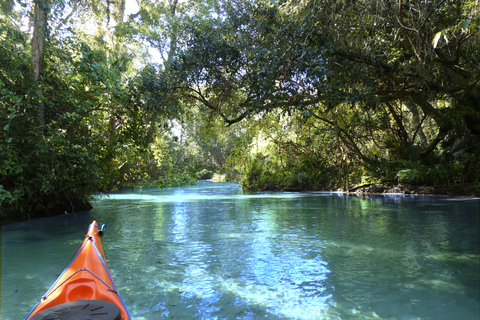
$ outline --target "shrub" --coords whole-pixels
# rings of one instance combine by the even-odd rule
[[[196,172],[196,175],[197,179],[201,180],[210,179],[213,177],[213,172],[209,170],[205,169],[200,170],[202,171]]]

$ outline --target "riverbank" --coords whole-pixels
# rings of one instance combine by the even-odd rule
[[[303,188],[299,186],[294,187],[290,186],[272,185],[266,184],[262,186],[260,190],[247,190],[251,191],[294,192],[325,191],[334,191],[352,195],[356,195],[363,196],[373,194],[397,194],[420,195],[434,195],[456,197],[480,197],[480,187],[462,187],[458,186],[448,187],[441,187],[425,185],[421,186],[413,185],[405,185],[374,183],[350,187],[347,191],[345,188],[338,188],[334,190],[326,188],[324,189],[317,189]]]
[[[90,210],[94,208],[88,199],[71,199],[66,197],[62,199],[55,199],[52,201],[47,202],[41,210],[34,211],[30,211],[29,214],[9,213],[4,213],[0,207],[0,226],[7,224],[29,220],[33,219],[37,219],[71,213]],[[199,182],[195,177],[185,174],[180,174],[171,176],[159,177],[158,179],[150,181],[143,181],[132,183],[126,182],[120,186],[119,190],[123,190],[149,188],[158,188],[175,187],[187,185],[195,185]],[[107,190],[100,190],[97,192],[103,192]],[[108,190],[112,192],[117,190]]]
[[[456,187],[448,188],[444,188],[432,186],[411,186],[389,185],[374,184],[370,185],[364,185],[353,188],[349,190],[340,189],[336,190],[348,194],[358,195],[381,194],[397,194],[420,195],[437,195],[455,197],[480,197],[480,188],[462,188]]]
[[[480,197],[480,188],[461,188],[457,187],[447,188],[443,188],[431,186],[408,186],[392,185],[370,184],[350,188],[348,191],[342,188],[336,189],[335,191],[351,195],[362,196],[366,196],[376,194],[394,194],[417,195],[434,195],[454,197]],[[63,208],[66,206],[58,206],[58,207],[34,216],[34,218],[40,218],[67,213],[69,211],[58,208]],[[305,192],[314,190],[308,190],[289,188],[281,188],[278,186],[268,186],[261,190],[264,191],[275,191],[279,192],[284,191]],[[25,221],[19,217],[4,217],[0,217],[0,226],[16,222]],[[94,208],[89,202],[82,202],[83,206],[75,206],[77,212]],[[212,182],[223,182],[218,180]],[[71,210],[71,203],[69,203],[70,208]]]

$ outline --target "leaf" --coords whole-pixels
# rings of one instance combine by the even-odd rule
[[[433,46],[433,48],[436,48],[438,44],[438,42],[440,39],[442,35],[442,31],[441,31],[437,33],[434,38],[432,42]]]
[[[463,29],[467,29],[467,28],[469,25],[471,21],[470,19],[467,19],[464,23],[462,27]]]
[[[442,32],[444,39],[448,45],[449,41],[447,31],[448,30],[442,30]]]
[[[6,126],[5,124],[4,131],[9,131],[9,124],[7,124]]]

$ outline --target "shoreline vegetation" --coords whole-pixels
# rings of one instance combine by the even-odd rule
[[[329,189],[319,190],[322,191],[333,191],[342,193],[348,195],[361,196],[365,196],[377,194],[400,194],[407,195],[430,196],[462,197],[480,197],[480,189],[468,188],[463,189],[458,187],[445,188],[425,185],[419,186],[386,185],[384,184],[369,184],[367,185],[363,185],[350,188],[347,191],[345,188]],[[297,192],[320,191],[318,190],[304,189],[287,187],[285,188],[279,187],[267,188],[261,189],[261,191],[283,191]]]
[[[390,185],[368,185],[366,186],[361,186],[355,187],[347,191],[341,189],[341,192],[348,194],[358,195],[381,194],[394,194],[417,195],[447,196],[448,197],[480,197],[480,189],[462,189],[457,187],[451,188],[444,188],[432,186],[412,186]]]
[[[432,196],[459,197],[467,197],[480,198],[480,188],[463,189],[458,187],[450,188],[444,188],[432,186],[409,186],[388,184],[379,184],[371,183],[352,187],[347,190],[343,188],[338,188],[334,190],[330,190],[326,189],[321,191],[333,191],[353,196],[362,197],[367,197],[371,195],[393,195]],[[173,177],[166,177],[154,180],[155,181],[129,185],[117,190],[123,190],[157,188],[176,187],[190,185],[195,185],[201,180],[189,175],[180,175]],[[65,214],[71,214],[78,212],[94,209],[93,205],[88,201],[84,201],[75,203],[76,210],[71,212],[66,212],[61,205],[56,209],[52,208],[52,210],[39,215],[35,215],[35,219],[58,216]],[[257,190],[245,190],[243,191],[262,192],[300,192],[319,191],[319,190],[304,189],[278,186],[274,187],[270,186]],[[229,181],[227,175],[214,173],[211,179],[213,183],[229,182],[234,183],[241,183],[237,181]],[[18,217],[3,217],[0,220],[0,226],[7,224],[29,220]],[[109,192],[107,191],[98,191],[101,192]]]
[[[198,183],[198,179],[197,179],[191,175],[185,174],[179,174],[166,177],[160,177],[157,179],[151,181],[133,182],[127,182],[117,189],[114,188],[109,190],[100,190],[90,196],[87,200],[72,202],[68,199],[63,201],[58,200],[54,203],[51,203],[48,208],[46,208],[40,212],[31,213],[28,217],[22,216],[10,216],[0,215],[0,226],[6,224],[42,218],[58,216],[66,214],[72,214],[78,212],[90,210],[95,208],[90,201],[90,197],[91,197],[98,193],[107,192],[111,192],[121,190],[127,190],[147,188],[162,188],[183,186],[190,185],[194,185]]]
[[[324,191],[337,191],[345,194],[361,196],[376,194],[394,194],[417,195],[432,195],[458,197],[480,197],[480,187],[476,188],[465,188],[455,187],[447,188],[425,185],[420,186],[410,185],[391,184],[373,183],[368,183],[349,187],[349,189],[343,188],[338,188]],[[303,190],[298,188],[280,187],[274,187],[272,188],[266,188],[261,191],[303,191],[307,192],[313,190],[307,189]],[[237,182],[235,181],[229,181],[226,174],[222,174],[214,173],[212,179],[213,182]]]

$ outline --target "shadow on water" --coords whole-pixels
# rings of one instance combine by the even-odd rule
[[[134,319],[347,319],[479,319],[479,199],[403,196],[375,196],[361,198],[333,193],[282,193],[278,192],[244,193],[236,184],[203,182],[196,186],[176,188],[135,190],[98,195],[92,200],[96,209],[74,215],[43,219],[4,226],[2,236],[1,319],[21,319],[52,283],[72,256],[91,220],[96,219],[108,227],[103,241],[113,275]]]

